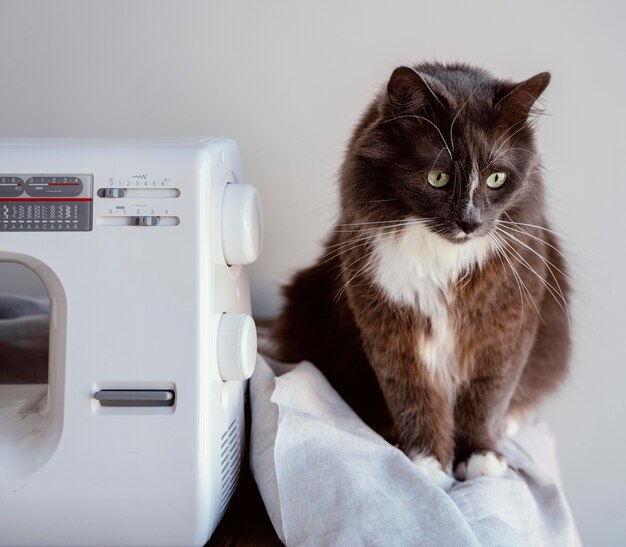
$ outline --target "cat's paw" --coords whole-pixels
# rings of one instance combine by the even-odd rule
[[[493,451],[487,450],[488,451],[477,452],[473,453],[467,460],[458,464],[456,468],[456,476],[462,480],[471,480],[481,476],[500,477],[504,476],[508,467],[506,459],[501,455]]]
[[[410,457],[413,463],[441,488],[445,491],[449,491],[456,482],[453,476],[452,476],[445,471],[441,463],[434,457],[421,454],[417,454]]]

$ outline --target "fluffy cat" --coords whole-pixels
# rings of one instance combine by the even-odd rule
[[[569,352],[568,283],[560,247],[546,220],[541,169],[533,134],[534,104],[549,83],[550,75],[543,72],[519,84],[495,78],[485,71],[462,64],[447,65],[435,63],[396,68],[387,85],[366,110],[351,139],[340,174],[341,214],[318,262],[297,274],[285,289],[286,303],[272,330],[276,358],[289,363],[307,359],[319,367],[342,396],[365,421],[396,444],[444,488],[451,486],[453,469],[461,480],[483,475],[502,476],[508,466],[498,447],[507,421],[526,417],[565,377]]]

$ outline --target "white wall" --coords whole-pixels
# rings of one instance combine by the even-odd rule
[[[319,244],[336,211],[335,175],[351,129],[367,101],[396,65],[430,59],[459,60],[480,64],[501,76],[522,79],[547,68],[554,78],[545,98],[550,115],[542,120],[540,132],[556,226],[573,241],[569,253],[576,266],[576,302],[573,309],[576,351],[570,383],[550,407],[548,417],[558,437],[565,486],[584,541],[590,545],[622,545],[626,540],[624,450],[626,346],[623,342],[625,297],[622,269],[626,266],[623,238],[626,77],[624,57],[626,42],[621,26],[626,20],[625,4],[616,1],[472,1],[267,1],[100,1],[12,2],[0,0],[0,137],[39,136],[173,136],[217,134],[233,136],[242,146],[246,178],[262,190],[267,226],[265,253],[253,270],[255,311],[263,316],[274,313],[278,307],[277,288],[296,269],[309,263],[320,250]]]

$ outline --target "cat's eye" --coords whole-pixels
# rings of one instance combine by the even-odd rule
[[[487,178],[486,183],[490,188],[498,188],[503,185],[507,178],[507,174],[503,172],[497,172],[493,173]]]
[[[447,173],[439,171],[432,171],[428,173],[428,181],[431,186],[436,187],[442,187],[446,185],[449,181],[449,176]]]

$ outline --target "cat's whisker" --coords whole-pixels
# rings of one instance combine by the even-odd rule
[[[376,240],[384,241],[394,239],[397,235],[397,230],[390,233],[385,233],[377,232],[360,238],[354,239],[335,245],[330,254],[326,253],[320,258],[325,259],[320,264],[326,263],[353,250],[366,246]],[[380,235],[384,235],[381,239]]]
[[[500,142],[508,136],[510,132],[514,130],[518,125],[523,126],[515,132],[519,132],[523,128],[525,123],[523,119],[508,127],[506,131],[495,140],[491,148],[488,158],[490,159],[493,157],[495,148],[500,145]],[[500,147],[496,152],[499,151]]]
[[[522,226],[534,228],[551,233],[559,238],[572,244],[577,245],[577,243],[563,235],[553,230],[539,225],[520,222],[514,221],[511,220],[509,215],[506,212],[505,214],[510,221],[505,221],[501,219],[497,222],[504,224],[514,225],[518,227]]]
[[[372,235],[355,241],[351,241],[347,243],[343,248],[335,249],[329,253],[322,255],[320,264],[324,264],[348,252],[365,246],[371,243],[374,239],[376,235]]]
[[[333,248],[348,244],[362,237],[365,238],[370,234],[385,233],[385,231],[392,230],[398,228],[415,226],[420,224],[427,225],[427,221],[432,219],[413,219],[409,222],[398,222],[394,224],[356,229],[334,230],[329,231],[332,233],[355,234],[355,237],[347,239],[341,242],[327,246],[326,248]]]
[[[414,113],[397,116],[383,121],[380,123],[389,123],[401,119],[409,118],[421,120],[426,122],[433,126],[439,135],[444,145],[444,149],[446,149],[451,159],[453,157],[449,147],[441,131],[437,125],[426,117],[422,116],[421,116]]]
[[[432,232],[436,234],[444,235],[445,231],[441,229],[442,225],[438,223],[431,222],[436,219],[426,219],[426,221],[419,223],[425,227]],[[396,230],[394,235],[398,238],[402,236],[411,226],[403,226]]]
[[[369,260],[374,251],[373,248],[371,251],[355,261],[351,264],[353,265],[360,260],[367,259],[364,266],[362,267],[346,281],[335,295],[334,300],[337,303],[341,297],[352,281],[353,281],[359,276],[368,273],[374,269],[377,265],[376,261]],[[345,267],[340,275],[342,275],[349,271],[349,267]]]
[[[373,270],[374,266],[368,262],[367,264],[354,274],[340,289],[337,293],[335,297],[335,301],[337,302],[352,283],[359,277],[368,273]]]
[[[408,68],[414,72],[420,79],[424,84],[428,90],[435,99],[440,105],[441,106],[445,108],[445,105],[441,102],[440,98],[436,95],[427,81],[426,78],[423,77],[421,73],[414,68],[409,66]]]
[[[521,264],[529,271],[535,275],[542,283],[546,289],[553,297],[566,316],[569,323],[569,312],[565,297],[534,269],[522,255],[513,247],[511,243],[503,240],[503,242],[513,253],[512,258],[516,259]]]
[[[499,145],[498,149],[495,152],[495,154],[498,154],[505,144],[512,138],[517,134],[527,127],[527,124],[524,124],[514,132],[510,135],[509,135],[507,139]],[[490,158],[492,156],[491,152],[490,154]]]
[[[445,147],[443,148],[441,148],[435,159],[432,164],[429,170],[429,171],[433,171],[434,168],[438,161],[441,154],[445,149]]]
[[[502,140],[507,137],[507,135],[516,128],[518,124],[519,125],[524,122],[523,121],[519,121],[506,129],[502,134],[495,139],[492,145],[492,147],[489,154],[489,158],[491,158],[493,154],[493,150],[497,147]]]
[[[499,243],[499,246],[503,253],[504,258],[506,259],[512,269],[512,271],[521,284],[522,287],[529,300],[528,302],[533,306],[536,312],[540,315],[540,313],[535,301],[530,291],[524,282],[519,273],[509,258],[515,258],[507,252],[512,248],[510,246],[501,236],[494,232],[493,234],[497,239]]]
[[[555,270],[565,277],[568,277],[567,273],[564,272],[544,257],[529,245],[514,235],[508,232],[501,228],[495,228],[502,234],[526,248],[540,258],[548,268],[554,278],[553,268]]]
[[[485,168],[485,170],[489,169],[494,163],[499,162],[505,162],[512,166],[513,164],[505,154],[499,154],[494,157],[490,156],[490,160]],[[528,154],[529,154],[530,158],[538,157],[537,153],[528,149],[522,148],[514,148],[507,148],[505,152],[516,150],[521,150]],[[531,174],[535,172],[535,171],[532,171],[528,173]],[[536,172],[541,172],[538,169]],[[525,178],[520,175],[520,178]]]
[[[458,161],[457,160],[456,164],[461,169],[463,173],[463,176],[467,181],[468,177],[468,176],[465,168],[462,162]],[[461,193],[459,193],[457,199],[457,207],[461,197]]]
[[[320,263],[323,264],[348,252],[355,249],[365,246],[376,239],[381,232],[377,232],[369,235],[357,238],[353,238],[341,243],[327,247],[331,250],[320,257],[325,259]],[[392,234],[387,234],[395,236],[395,232]]]
[[[459,172],[460,174],[459,164],[462,168],[462,166],[461,162],[456,161],[454,164],[455,171],[453,183],[453,195],[457,194],[457,200],[456,204],[458,208],[461,197],[462,192],[457,192],[457,181],[460,177]]]
[[[374,241],[380,242],[385,241],[391,241],[397,238],[398,234],[402,231],[395,230],[389,233],[379,232],[360,239],[361,243],[355,244],[350,246],[351,243],[357,243],[354,241],[348,241],[348,247],[333,250],[330,257],[326,257],[320,264],[326,263],[338,257],[358,248],[364,247]],[[349,265],[344,266],[344,270],[350,268],[355,264],[372,253],[373,249],[364,254],[364,257],[359,257]],[[323,259],[326,255],[322,255]],[[338,275],[341,276],[342,272]]]
[[[529,300],[537,315],[542,323],[547,326],[548,324],[543,317],[532,295],[524,282],[521,278],[520,274],[517,273],[521,282],[525,292],[527,295],[527,303]],[[506,254],[517,261],[515,262],[522,263],[516,257]],[[510,262],[510,257],[506,260]]]
[[[342,270],[336,278],[339,279],[343,274],[347,270],[351,268],[356,264],[370,255],[373,251],[373,246],[372,249],[360,251],[356,254],[362,253],[362,255],[355,258],[350,263],[346,263],[346,261],[352,248],[341,249],[333,253],[334,255],[332,258],[342,257],[340,259],[340,266]],[[369,243],[374,240],[375,236],[371,236],[366,242],[354,246],[354,249],[365,246]],[[324,261],[327,262],[328,260]]]
[[[335,244],[326,246],[327,252],[321,258],[323,264],[328,262],[349,251],[365,246],[381,235],[386,236],[391,236],[391,239],[402,233],[402,231],[419,224],[429,226],[427,222],[432,219],[411,219],[411,222],[402,222],[387,226],[377,227],[365,230],[357,230],[357,236]],[[346,230],[346,232],[351,234],[352,230]],[[367,232],[364,236],[362,232]]]
[[[440,223],[434,223],[431,221],[436,219],[427,219],[428,221],[423,223],[429,230],[435,234],[444,236],[446,233],[445,227]]]
[[[518,288],[520,299],[521,314],[518,329],[518,335],[520,334],[525,315],[524,302],[524,297],[520,283],[519,277],[517,273],[510,262],[507,260],[510,268],[513,274],[513,278],[516,282]],[[506,274],[506,266],[503,258],[506,258],[504,249],[495,233],[490,233],[488,236],[494,244],[495,254],[499,259],[503,269]]]
[[[348,234],[352,234],[361,235],[369,233],[373,233],[378,231],[391,229],[397,227],[405,226],[409,226],[420,223],[420,221],[415,220],[411,222],[399,222],[395,224],[392,224],[380,226],[374,226],[367,228],[350,228],[330,230],[329,229],[329,233]]]
[[[457,162],[459,166],[463,172],[464,177],[467,178],[467,173],[464,166],[462,162],[457,160]]]
[[[519,289],[520,293],[520,298],[523,311],[523,305],[522,288],[523,282],[520,277],[516,269],[508,258],[507,254],[506,249],[503,244],[500,237],[495,233],[491,233],[490,235],[493,239],[500,257],[506,261],[515,279]],[[528,293],[526,290],[524,294]]]
[[[356,201],[353,203],[358,204],[362,204],[377,203],[386,202],[397,201],[397,198],[390,198],[388,199],[371,200],[365,201]]]
[[[506,149],[508,150],[506,151],[522,151],[529,154],[531,156],[536,156],[538,155],[536,151],[527,148],[519,147],[511,147]]]
[[[462,111],[472,98],[478,89],[477,86],[471,93],[459,109],[453,119],[451,123],[450,130],[450,139],[452,150],[454,152],[453,129],[454,125],[457,119]]]
[[[439,135],[444,145],[445,151],[446,149],[452,161],[453,157],[453,156],[451,151],[444,137],[442,132],[436,124],[427,118],[413,114],[415,118],[426,122],[429,123],[435,128]]]
[[[493,159],[485,168],[485,171],[489,169],[494,162],[500,162],[506,164],[509,168],[513,170],[522,181],[526,182],[526,177],[522,176],[522,175],[512,162],[507,158],[503,156],[499,156]]]
[[[362,242],[372,238],[379,231],[374,230],[364,233],[357,233],[354,237],[350,237],[344,240],[334,244],[325,246],[325,249],[329,252],[333,252],[340,249],[348,247],[356,243]]]
[[[510,245],[501,238],[499,238],[505,250],[505,256],[507,260],[511,265],[515,272],[527,296],[527,300],[532,306],[543,324],[547,325],[531,292],[522,278],[520,272],[518,272],[511,261],[512,258],[518,263],[523,264],[515,255],[508,252],[506,252],[510,250]]]
[[[355,226],[370,225],[387,224],[403,222],[412,222],[418,220],[422,220],[424,219],[406,218],[404,219],[398,219],[382,221],[369,221],[353,223],[337,223],[336,226]]]
[[[567,301],[564,293],[553,270],[553,269],[565,276],[567,275],[539,253],[527,244],[515,236],[499,228],[496,228],[504,235],[515,241],[539,257],[546,266],[550,274],[554,281],[556,288],[551,285],[548,281],[542,278],[546,285],[546,287],[550,286],[558,295],[565,308],[567,308]],[[567,314],[569,320],[569,310],[567,309]]]
[[[502,228],[503,229],[509,230],[529,237],[540,242],[544,245],[550,248],[559,254],[563,260],[565,260],[572,268],[576,269],[576,267],[564,253],[557,247],[549,243],[542,238],[534,235],[527,231],[517,228],[510,226],[505,226],[503,223]],[[573,281],[572,276],[565,272],[559,270],[568,280]],[[503,222],[501,220],[497,220],[495,225],[499,225]]]

